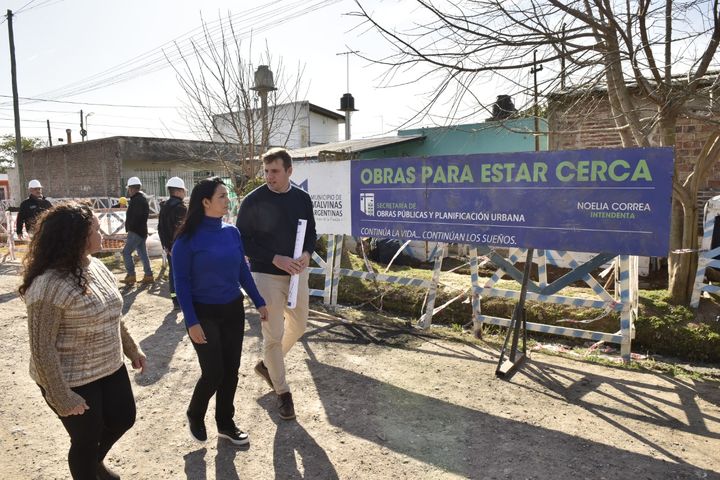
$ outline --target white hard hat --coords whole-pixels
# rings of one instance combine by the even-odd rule
[[[166,186],[166,188],[170,187],[177,188],[186,189],[184,181],[179,177],[175,176],[176,177],[172,177],[167,181]]]
[[[35,179],[34,179],[30,181],[28,185],[28,188],[43,188],[39,180]]]
[[[141,182],[139,178],[135,176],[131,177],[130,177],[127,182],[127,187],[141,185]]]

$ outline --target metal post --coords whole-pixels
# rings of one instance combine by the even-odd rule
[[[529,279],[531,272],[533,253],[533,249],[529,248],[527,253],[521,287],[520,297],[513,312],[512,317],[500,355],[498,365],[495,372],[497,377],[504,377],[510,374],[525,360],[527,351],[527,325],[525,314],[524,304],[527,292]],[[523,332],[523,344],[522,351],[518,357],[518,346],[521,323]],[[512,341],[508,360],[505,360],[506,350],[511,337]]]
[[[536,50],[533,53],[533,65],[534,65],[531,69],[531,73],[533,74],[534,88],[534,131],[535,147],[535,151],[540,151],[539,128],[539,119],[538,96],[537,72],[544,70],[542,65],[537,66],[536,54]]]
[[[267,151],[268,147],[268,106],[267,97],[268,91],[264,89],[258,91],[260,97],[261,103],[262,130],[261,137],[261,152],[263,153]]]
[[[80,113],[80,130],[79,132],[81,136],[81,141],[84,142],[85,140],[86,135],[86,131],[84,127],[83,118],[83,111],[81,108]]]
[[[85,114],[84,132],[84,137],[88,137],[88,141],[89,140],[88,133],[88,117],[94,115],[94,112],[87,112],[89,113]]]
[[[561,90],[565,90],[566,80],[566,44],[565,40],[566,34],[566,25],[564,22],[562,26],[561,57]]]

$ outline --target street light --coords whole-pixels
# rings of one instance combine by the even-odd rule
[[[87,135],[88,125],[88,117],[94,115],[94,112],[90,112],[85,115],[85,126],[84,124],[85,133],[84,137],[88,136]]]

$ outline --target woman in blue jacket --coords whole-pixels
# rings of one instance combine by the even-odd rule
[[[268,318],[264,300],[258,292],[246,262],[240,234],[236,227],[222,222],[222,217],[228,212],[229,204],[228,189],[220,178],[214,177],[199,182],[192,190],[187,215],[177,234],[171,257],[177,297],[184,315],[185,323],[201,368],[201,376],[196,385],[187,412],[188,426],[192,437],[201,443],[208,440],[204,419],[211,397],[215,394],[216,404],[215,418],[219,437],[226,438],[238,446],[249,442],[248,435],[234,424],[234,398],[237,386],[245,323],[242,288],[251,298],[263,322]]]

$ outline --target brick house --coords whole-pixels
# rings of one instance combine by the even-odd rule
[[[553,94],[548,99],[548,110],[547,114],[549,135],[548,146],[550,150],[559,150],[595,148],[622,147],[621,139],[612,116],[608,98],[605,89],[597,89],[591,92],[569,92]],[[717,104],[713,105],[710,98],[709,103],[716,115],[705,121],[693,118],[678,118],[676,126],[675,155],[679,172],[684,180],[691,171],[694,162],[711,132],[720,128],[720,111]],[[702,215],[702,206],[710,197],[720,194],[720,164],[710,171],[698,194],[698,202]],[[636,96],[633,102],[640,108],[642,117],[649,118],[657,113],[657,106],[646,99]],[[702,110],[707,111],[709,105],[701,105]],[[661,142],[653,142],[656,146]]]
[[[132,176],[138,176],[143,183],[143,190],[152,195],[166,196],[165,181],[172,176],[180,176],[190,188],[199,179],[212,175],[224,175],[224,168],[219,155],[226,161],[233,161],[237,158],[229,148],[209,142],[155,138],[119,136],[36,149],[23,152],[23,178],[18,180],[20,185],[26,185],[30,179],[36,178],[42,183],[45,195],[52,198],[118,197],[125,194],[125,181]]]

